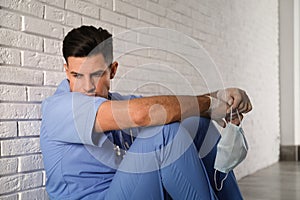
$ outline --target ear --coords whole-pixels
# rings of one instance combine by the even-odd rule
[[[117,71],[118,66],[118,62],[114,61],[111,65],[110,74],[110,79],[113,79]]]
[[[70,77],[68,65],[66,64],[64,64],[64,68],[66,73],[67,79],[71,80],[70,79],[70,78],[69,75]]]

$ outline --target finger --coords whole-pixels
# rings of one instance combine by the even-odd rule
[[[239,108],[241,103],[242,103],[242,97],[240,95],[236,95],[232,98],[234,98],[233,105],[232,103],[232,108],[235,109]]]
[[[234,101],[234,100],[230,95],[227,101],[227,103],[229,106],[233,106],[232,105]]]
[[[237,127],[240,123],[240,120],[237,118],[236,118],[232,120],[231,123],[237,125]]]
[[[246,110],[247,106],[247,105],[248,104],[243,101],[241,101],[237,109],[238,110]]]
[[[226,123],[223,119],[214,120],[218,123],[217,124],[224,128],[226,127]]]
[[[234,113],[230,116],[230,114],[225,117],[226,122],[230,122],[234,121],[241,122],[243,118],[244,117],[242,113],[237,113],[236,111],[238,110],[232,112]]]
[[[248,103],[247,112],[250,112],[252,109],[253,108],[251,103],[250,102]]]
[[[244,104],[246,105],[242,107],[244,108],[239,109],[239,112],[242,113],[247,113],[251,111],[252,110],[252,106],[250,102],[246,103],[248,104]]]

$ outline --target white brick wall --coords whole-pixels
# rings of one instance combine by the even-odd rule
[[[45,177],[39,143],[40,119],[41,121],[40,104],[43,99],[54,93],[56,87],[64,77],[62,53],[62,40],[68,31],[83,24],[101,26],[115,34],[115,57],[119,62],[119,70],[116,78],[112,83],[112,89],[124,93],[133,93],[146,95],[157,94],[197,94],[223,87],[240,87],[247,90],[253,102],[254,110],[246,118],[243,125],[250,145],[249,155],[244,163],[236,169],[238,179],[277,161],[279,152],[279,108],[278,65],[278,0],[230,1],[208,0],[86,0],[0,0],[0,174],[0,199],[14,199],[19,200],[48,199],[45,189]],[[153,26],[171,29],[177,31],[150,29],[145,30],[138,29],[134,32],[124,33],[125,30]],[[199,45],[205,48],[217,66],[213,65]],[[213,75],[209,74],[212,69]]]

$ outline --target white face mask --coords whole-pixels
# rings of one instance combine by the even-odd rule
[[[241,126],[237,126],[229,122],[223,130],[221,136],[222,134],[222,136],[217,146],[217,152],[215,161],[214,166],[215,170],[214,179],[216,188],[219,192],[222,189],[224,180],[227,178],[228,172],[232,170],[245,159],[248,149],[248,145],[246,139],[244,135],[244,132]],[[227,174],[226,175],[225,178],[221,181],[221,185],[219,189],[217,186],[216,179],[216,172],[219,171]],[[232,117],[232,111],[231,113],[231,119]]]

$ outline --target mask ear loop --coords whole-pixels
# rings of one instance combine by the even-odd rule
[[[236,109],[236,113],[237,113],[240,124],[239,126],[241,127],[242,125],[242,121],[239,115],[238,109]]]
[[[232,106],[230,108],[230,124],[232,121],[232,117],[233,113]]]
[[[214,179],[215,187],[217,191],[221,191],[223,187],[224,182],[226,179],[228,175],[228,173],[226,173],[226,175],[221,181],[220,187],[218,187],[216,177],[217,171],[215,168],[214,175]],[[232,105],[230,108],[230,123],[232,122],[232,118],[233,112]]]
[[[217,191],[221,191],[222,190],[224,181],[227,179],[228,173],[226,173],[226,175],[221,181],[220,188],[218,188],[216,177],[217,170],[215,170],[214,173],[214,179],[215,187]]]

